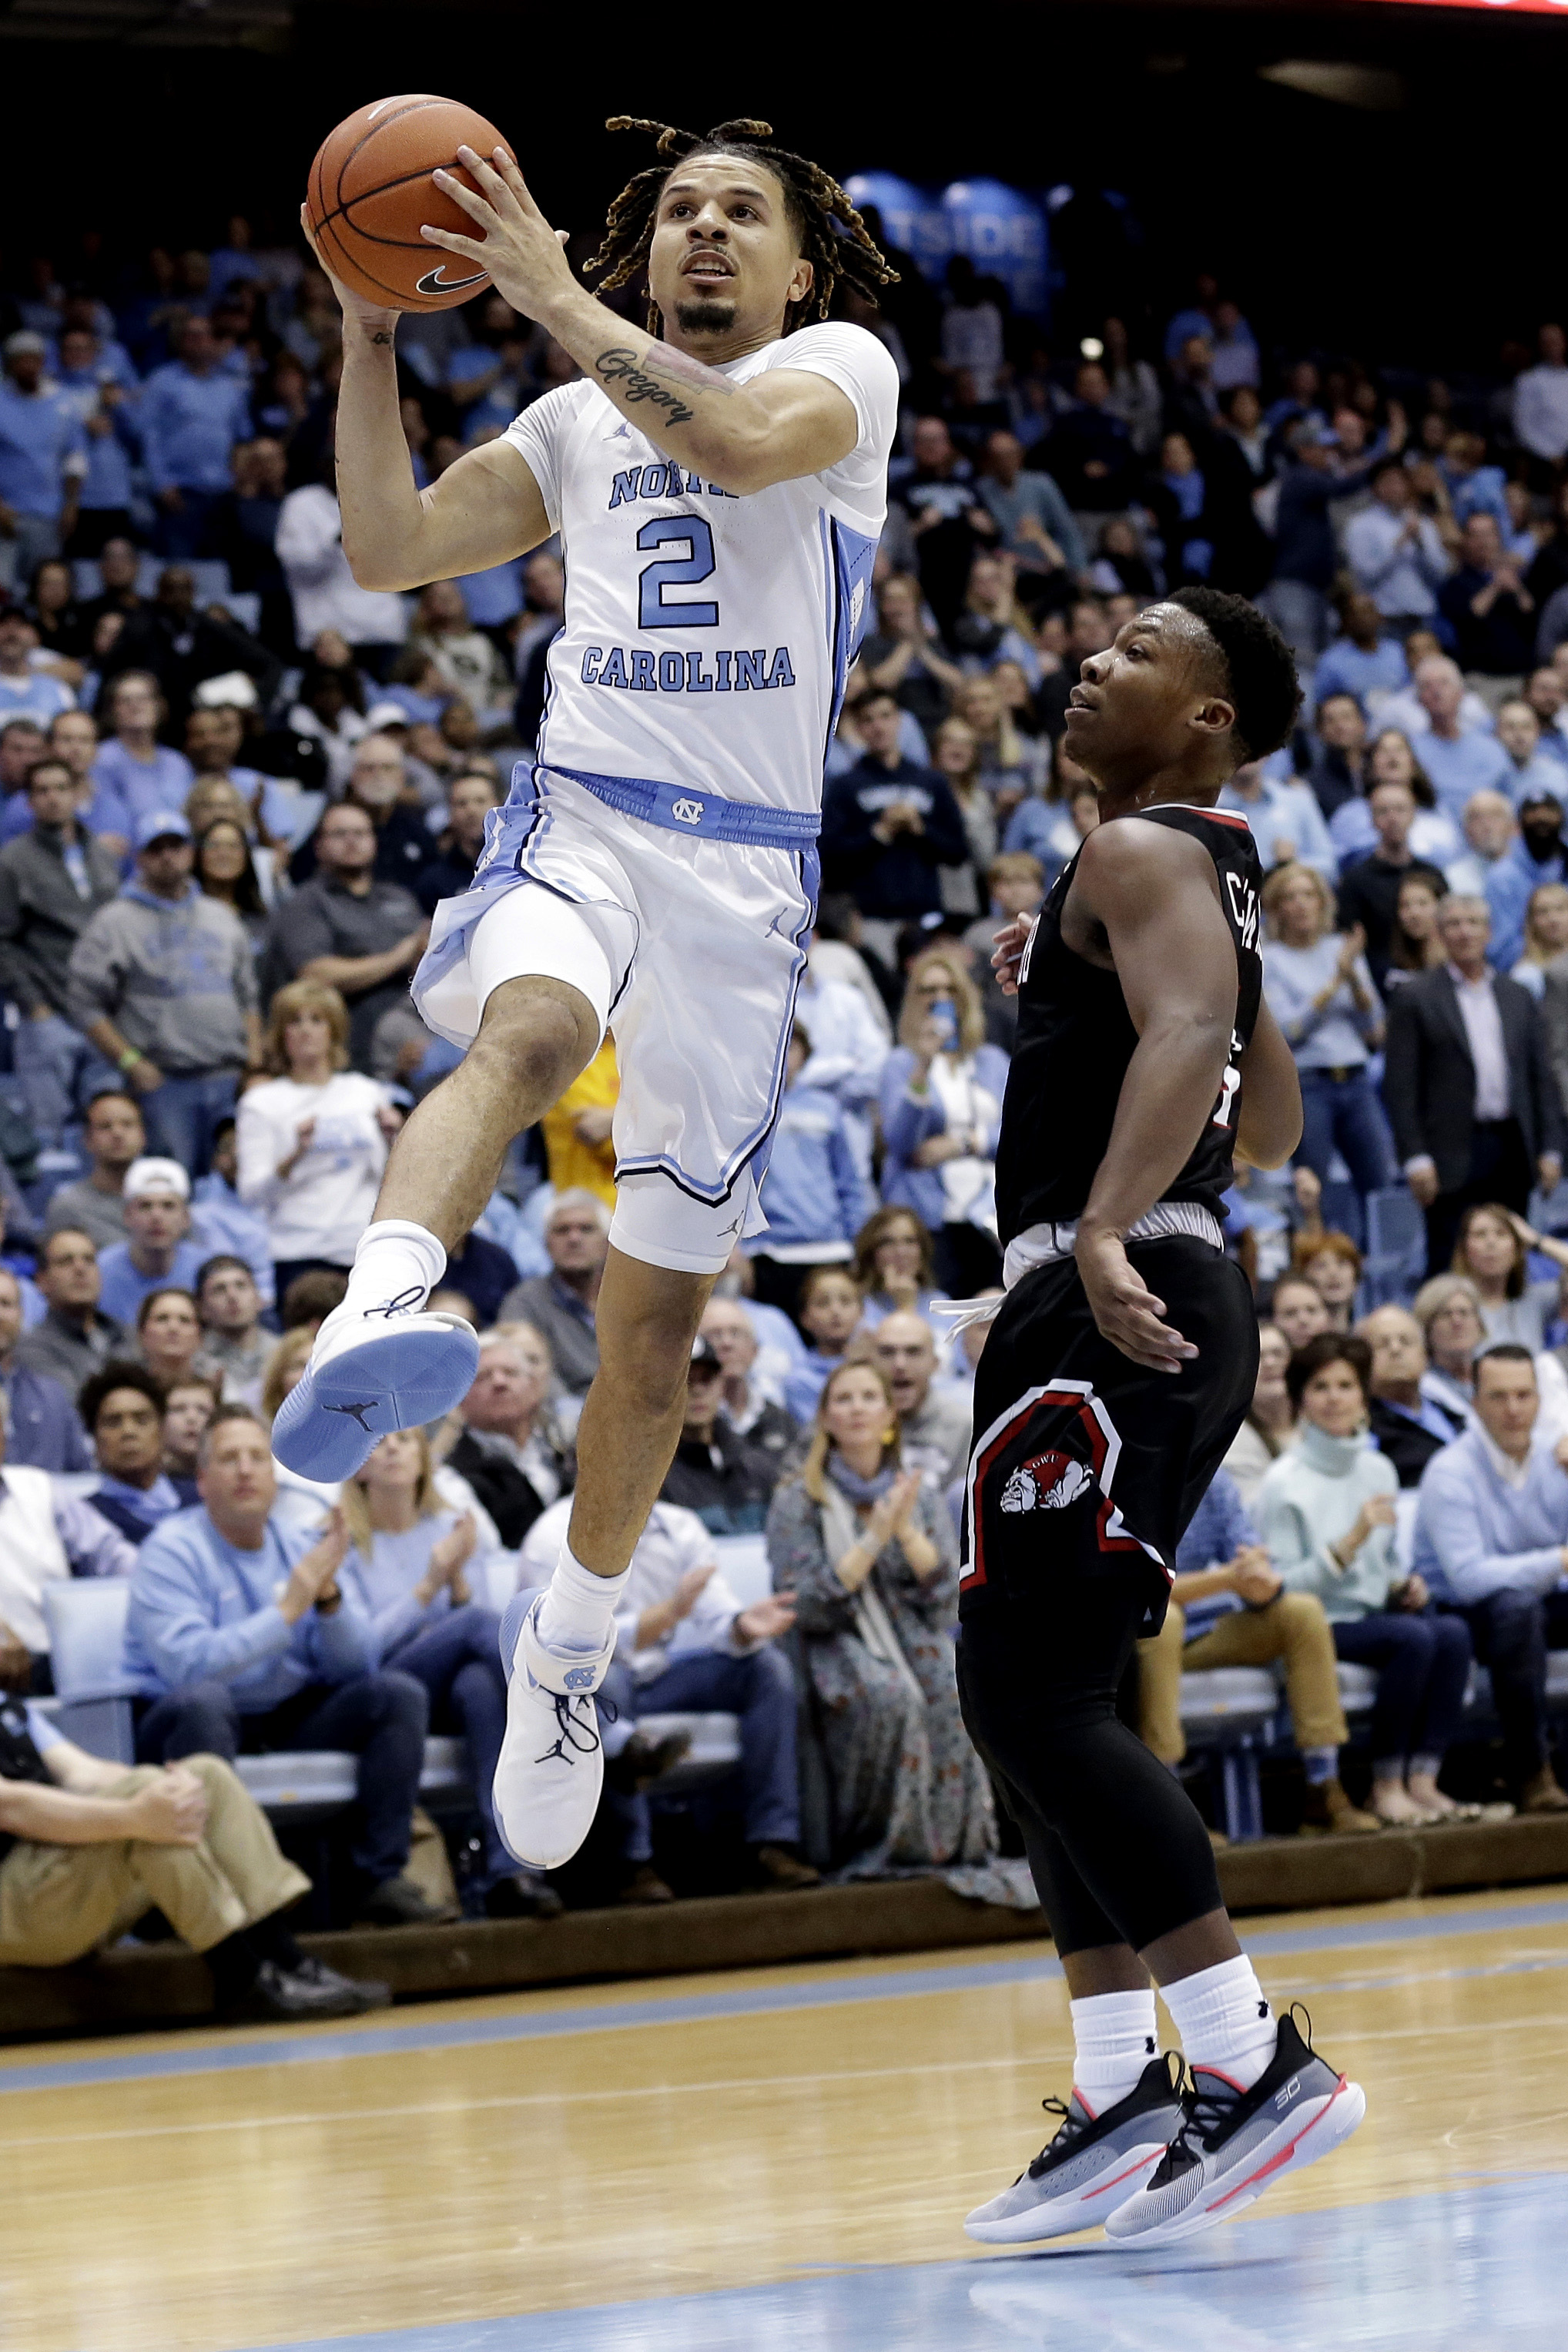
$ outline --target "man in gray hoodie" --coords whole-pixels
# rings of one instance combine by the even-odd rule
[[[117,861],[85,831],[79,814],[82,791],[75,772],[64,760],[47,755],[33,768],[26,788],[33,825],[0,847],[0,994],[12,1000],[23,1017],[15,1043],[15,1064],[31,1124],[42,1140],[53,1142],[99,1087],[113,1082],[113,1072],[68,1017],[68,961],[77,940],[96,910],[115,898],[120,885]]]
[[[153,811],[138,825],[136,871],[117,899],[92,917],[71,952],[69,970],[70,1016],[140,1097],[151,1152],[175,1160],[193,1176],[206,1172],[214,1129],[234,1110],[239,1071],[259,1050],[258,990],[251,953],[240,921],[227,906],[203,894],[193,880],[191,827],[175,811]]]

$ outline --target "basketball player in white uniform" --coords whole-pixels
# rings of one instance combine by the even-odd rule
[[[549,1588],[511,1609],[501,1631],[510,1714],[494,1790],[495,1818],[520,1862],[553,1867],[574,1853],[595,1815],[602,1768],[593,1694],[608,1664],[630,1555],[673,1455],[697,1321],[737,1238],[763,1230],[757,1195],[782,1088],[787,1033],[814,909],[822,768],[846,673],[864,626],[897,412],[897,373],[884,346],[862,328],[810,320],[839,269],[873,287],[889,275],[841,192],[817,168],[767,144],[767,126],[743,122],[700,139],[663,131],[660,165],[633,180],[613,209],[600,263],[613,286],[644,266],[664,340],[626,324],[584,290],[514,164],[460,152],[481,194],[438,175],[473,219],[473,237],[427,231],[450,278],[479,274],[564,346],[584,372],[418,493],[402,432],[393,348],[395,318],[338,289],[345,326],[336,446],[345,551],[361,584],[398,591],[484,569],[562,533],[569,583],[536,762],[520,765],[468,893],[439,906],[413,993],[431,1026],[469,1051],[400,1135],[348,1286],[274,1428],[279,1459],[318,1480],[351,1475],[386,1431],[430,1421],[467,1393],[478,1356],[470,1328],[424,1305],[493,1190],[509,1141],[556,1101],[613,1030],[622,1079],[615,1122],[618,1201],[596,1315],[601,1365],[579,1426],[580,1477],[567,1541]]]

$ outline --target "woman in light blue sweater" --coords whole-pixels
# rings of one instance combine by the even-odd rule
[[[1342,1151],[1360,1196],[1394,1181],[1394,1160],[1387,1124],[1369,1073],[1369,1054],[1382,1044],[1384,1013],[1365,959],[1365,938],[1358,927],[1343,936],[1331,930],[1332,895],[1322,877],[1304,864],[1278,866],[1268,876],[1261,896],[1268,931],[1263,948],[1265,996],[1296,1059],[1302,1089],[1304,1129],[1297,1160],[1326,1181],[1335,1148]]]
[[[1372,1723],[1373,1811],[1389,1824],[1430,1823],[1466,1811],[1437,1790],[1436,1776],[1459,1724],[1472,1657],[1468,1629],[1459,1617],[1436,1615],[1422,1578],[1400,1575],[1393,1554],[1397,1475],[1389,1459],[1373,1447],[1368,1429],[1372,1351],[1361,1338],[1323,1332],[1295,1353],[1287,1372],[1287,1386],[1300,1418],[1296,1440],[1263,1476],[1254,1510],[1266,1546],[1287,1588],[1316,1594],[1331,1622],[1338,1657],[1374,1668],[1379,1679]]]
[[[542,1874],[520,1868],[500,1839],[489,1795],[506,1721],[506,1685],[499,1652],[500,1613],[475,1601],[466,1573],[479,1549],[474,1513],[455,1511],[437,1492],[428,1442],[419,1428],[384,1437],[357,1475],[343,1484],[340,1500],[352,1544],[340,1575],[346,1593],[371,1629],[378,1660],[422,1681],[429,1694],[432,1729],[460,1734],[468,1741],[484,1833],[484,1866],[468,1894],[487,1916],[554,1916],[563,1905]]]

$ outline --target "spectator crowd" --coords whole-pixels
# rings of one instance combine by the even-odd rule
[[[1552,1769],[1552,1650],[1568,1646],[1568,344],[1551,322],[1501,380],[1460,386],[1259,347],[1239,307],[1208,278],[1145,347],[1121,320],[1055,355],[994,283],[956,261],[940,295],[910,263],[882,313],[844,298],[896,361],[906,396],[869,615],[826,757],[819,918],[803,975],[759,1236],[721,1276],[691,1360],[684,1430],[620,1619],[600,1842],[625,1902],[670,1901],[656,1832],[690,1780],[690,1715],[737,1719],[732,1798],[752,1885],[936,1871],[971,1892],[1005,1887],[1010,1833],[959,1720],[952,1672],[961,1486],[981,1328],[952,1339],[937,1307],[1000,1284],[992,1178],[1016,1011],[990,973],[993,930],[1037,907],[1098,819],[1094,792],[1064,747],[1064,709],[1080,665],[1169,587],[1201,580],[1255,597],[1293,645],[1305,697],[1295,739],[1227,786],[1265,866],[1265,988],[1300,1069],[1307,1125],[1292,1170],[1237,1172],[1226,1234],[1259,1298],[1263,1360],[1253,1412],[1184,1542],[1171,1612],[1124,1694],[1154,1752],[1183,1767],[1182,1671],[1278,1663],[1305,1776],[1304,1828],[1352,1835],[1495,1807],[1568,1808]],[[467,887],[514,762],[531,754],[564,587],[559,546],[406,597],[360,589],[346,565],[332,478],[338,314],[320,271],[234,220],[216,251],[153,255],[112,284],[36,264],[4,343],[0,457],[0,1962],[72,1958],[157,1906],[211,1963],[222,1999],[268,2014],[329,2014],[380,1997],[305,1960],[279,1921],[305,1885],[231,1769],[241,1756],[333,1748],[356,1759],[337,1908],[376,1925],[558,1913],[563,1890],[505,1853],[485,1800],[506,1709],[495,1633],[509,1595],[548,1575],[569,1507],[615,1183],[613,1042],[519,1144],[437,1297],[481,1333],[478,1379],[447,1424],[387,1439],[340,1494],[279,1471],[267,1433],[342,1284],[402,1118],[453,1066],[407,993],[437,902]],[[421,487],[574,370],[495,294],[400,328],[404,429]],[[110,1769],[53,1727],[50,1584],[123,1578],[137,1765]],[[427,1733],[467,1740],[476,1799],[458,1884],[417,1804]],[[1488,1669],[1500,1749],[1443,1782],[1478,1662]],[[1344,1780],[1341,1662],[1374,1674],[1370,1767]],[[766,1547],[767,1590],[733,1591],[745,1538]],[[66,1893],[37,1859],[54,1843],[75,1850]]]

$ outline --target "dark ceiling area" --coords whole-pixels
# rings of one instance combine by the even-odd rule
[[[1071,186],[1088,198],[1065,218],[1073,274],[1054,331],[1064,338],[1107,300],[1159,316],[1199,266],[1216,270],[1275,350],[1323,347],[1398,363],[1485,368],[1503,340],[1563,307],[1560,188],[1568,20],[1479,10],[1364,5],[1127,5],[1125,0],[1064,0],[939,13],[790,9],[714,24],[611,6],[581,13],[489,0],[447,0],[440,6],[274,5],[274,0],[0,0],[9,166],[4,268],[15,276],[33,250],[54,250],[65,269],[79,230],[95,226],[121,254],[151,241],[215,243],[232,206],[288,225],[314,146],[341,114],[379,94],[433,88],[476,103],[514,140],[544,208],[563,226],[590,227],[645,148],[603,131],[604,115],[620,110],[704,126],[733,113],[759,113],[841,173],[878,166],[932,184],[984,173],[1033,187]],[[1099,189],[1125,195],[1127,213],[1100,211]]]

